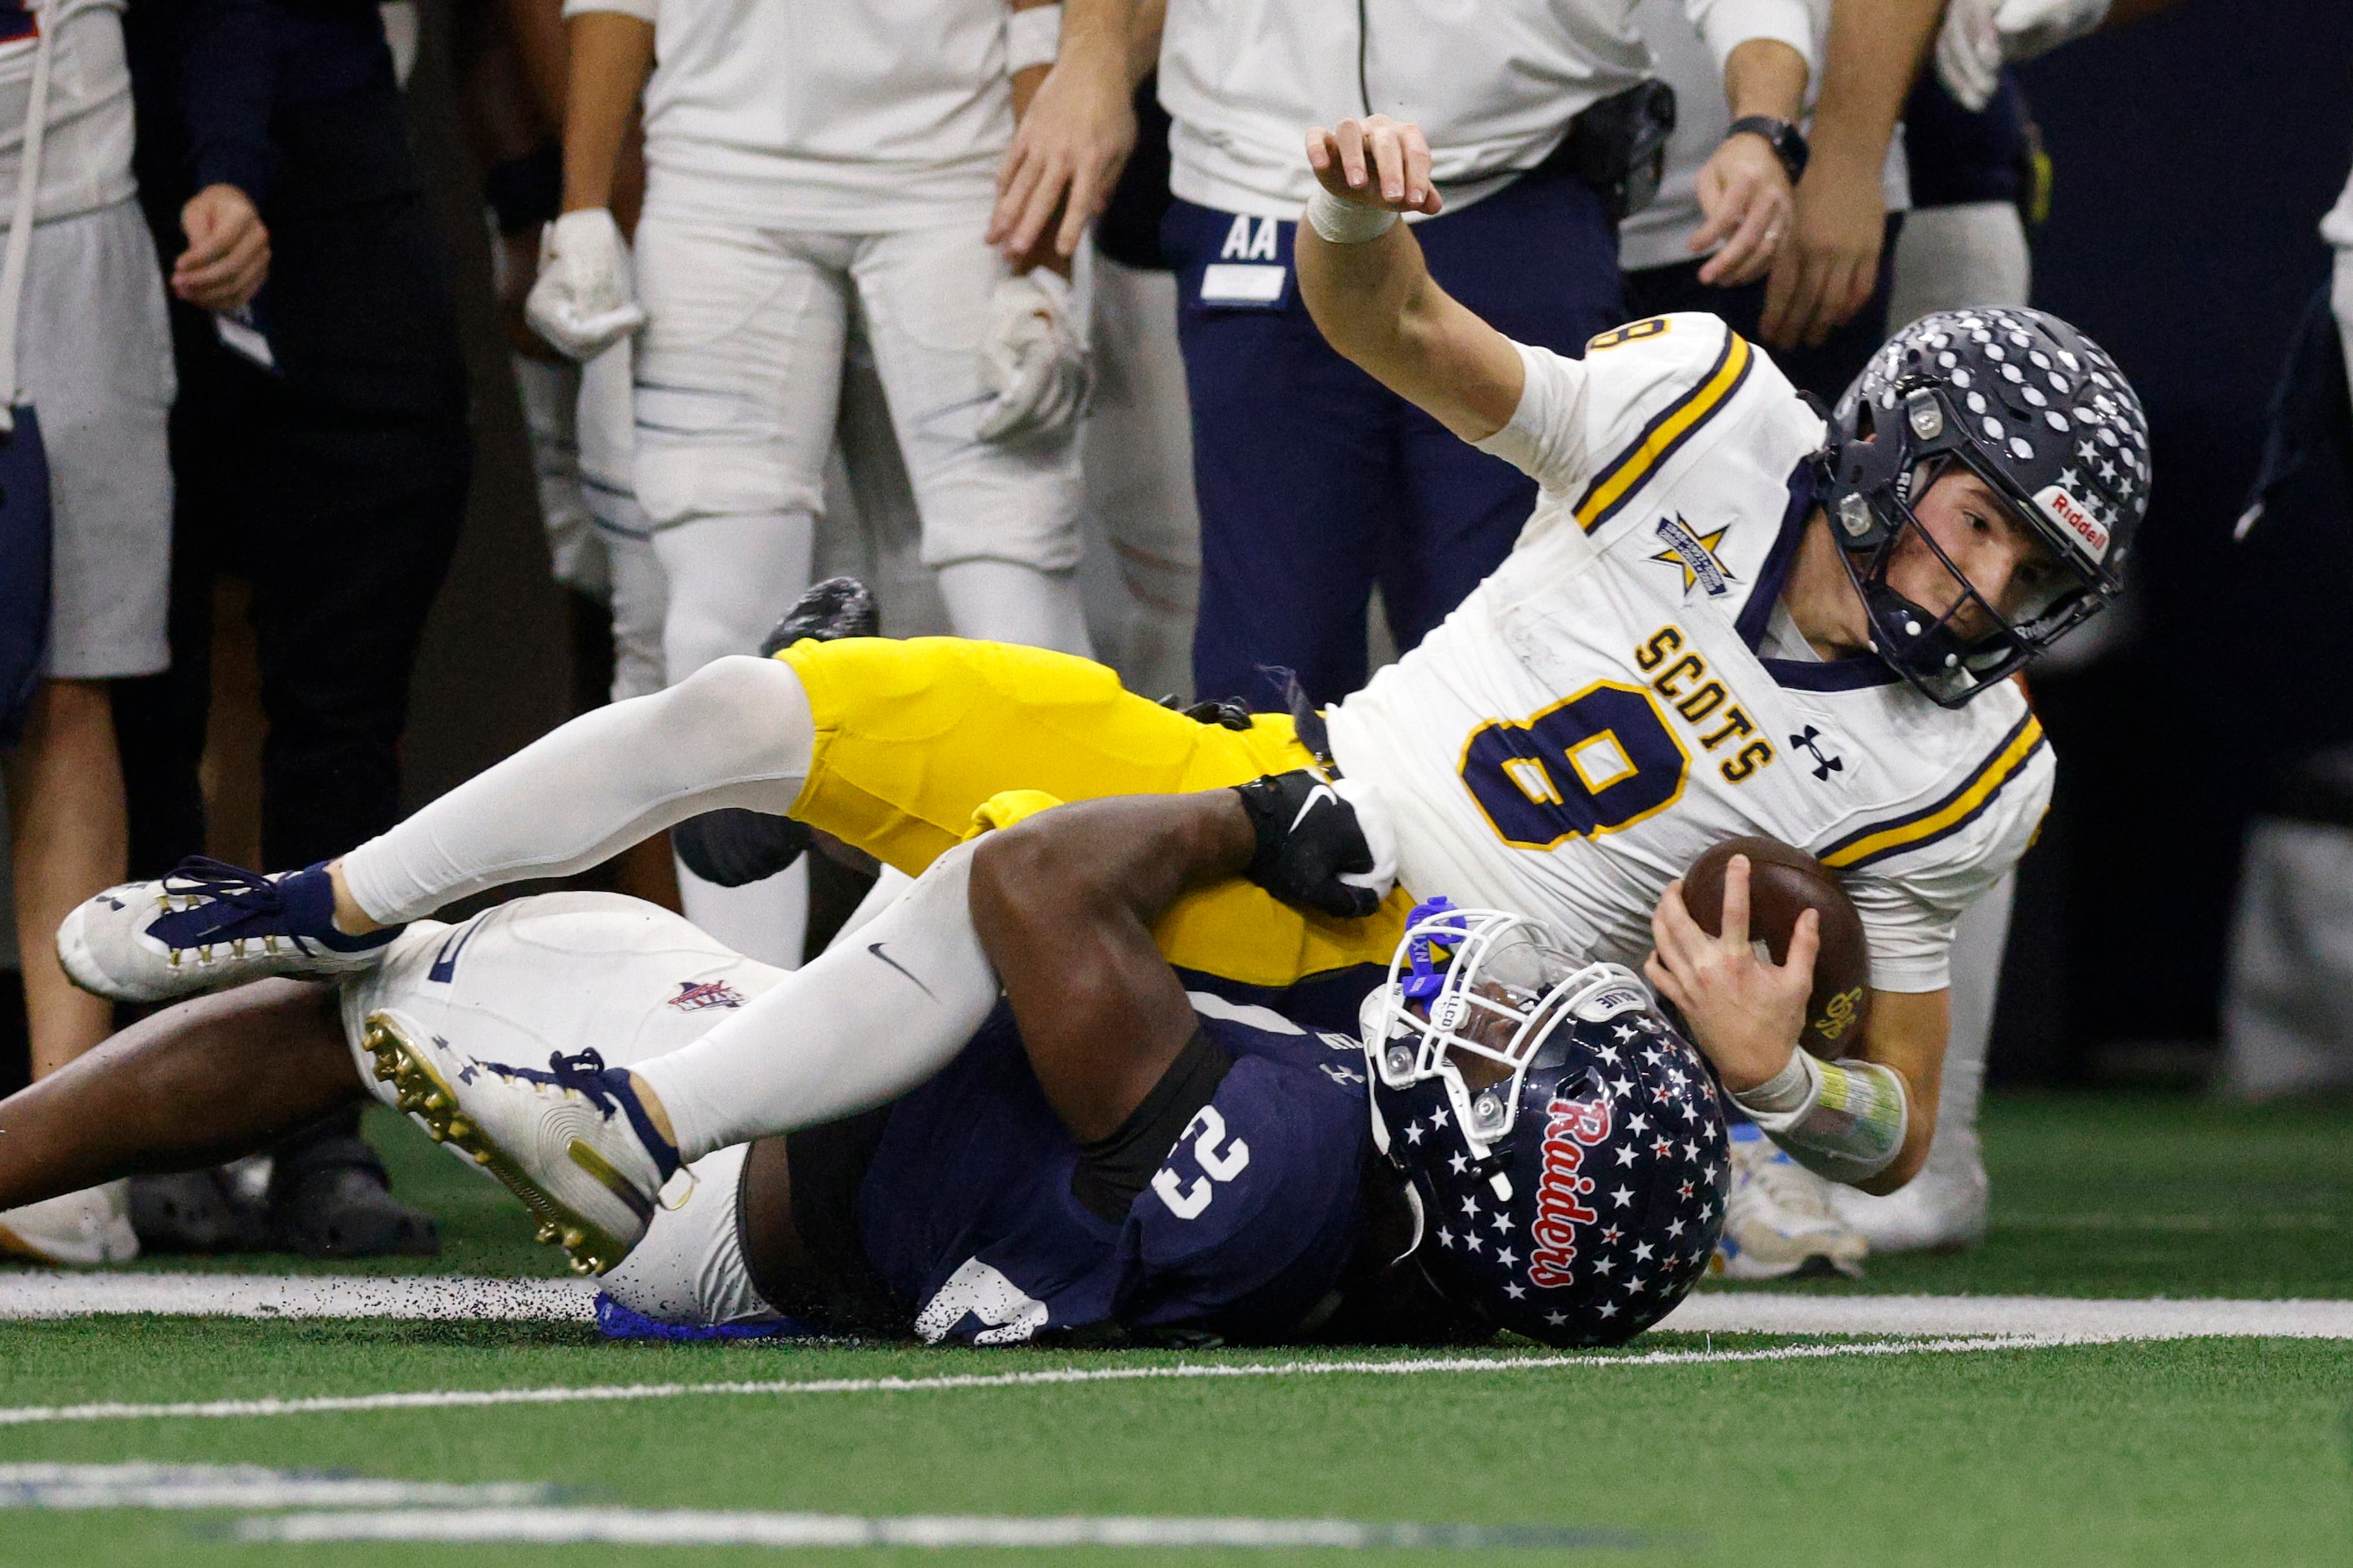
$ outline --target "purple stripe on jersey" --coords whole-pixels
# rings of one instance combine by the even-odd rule
[[[1925,807],[1853,831],[1819,851],[1816,858],[1826,862],[1847,847],[1880,834],[1899,830],[1908,824],[1930,818],[1947,809],[1984,778],[2037,717],[2031,709],[1996,744],[1986,761],[1972,771],[1947,795]],[[1893,856],[1919,850],[1961,830],[1988,811],[2010,783],[2023,773],[2034,756],[2049,744],[2047,736],[2040,735],[1974,807],[1936,831],[1890,846],[1836,868],[1843,875]]]

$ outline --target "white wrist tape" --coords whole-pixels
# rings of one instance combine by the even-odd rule
[[[1398,213],[1370,208],[1333,196],[1329,192],[1320,188],[1310,198],[1303,220],[1327,242],[1343,245],[1366,243],[1380,237],[1398,222]]]
[[[1867,1179],[1891,1165],[1903,1148],[1909,1110],[1903,1079],[1886,1067],[1853,1059],[1825,1064],[1800,1047],[1787,1066],[1769,1081],[1732,1097],[1763,1131],[1799,1163],[1831,1180],[1852,1184]]]
[[[1012,75],[1034,67],[1052,65],[1058,58],[1063,6],[1058,3],[1010,12],[1007,22],[1008,75]]]

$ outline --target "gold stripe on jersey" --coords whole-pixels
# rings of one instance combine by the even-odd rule
[[[1838,870],[1852,870],[1895,854],[1923,847],[1960,830],[1983,814],[2003,787],[2021,773],[2046,741],[2038,719],[2030,711],[2004,738],[1986,762],[1968,780],[1938,802],[1910,816],[1863,828],[1836,842],[1820,855],[1820,863]]]
[[[1575,506],[1575,513],[1583,530],[1589,533],[1620,511],[1637,489],[1739,390],[1755,362],[1755,352],[1743,337],[1726,329],[1725,346],[1701,382],[1651,420],[1632,444],[1600,470]]]

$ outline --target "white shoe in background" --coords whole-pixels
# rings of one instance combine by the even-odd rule
[[[1866,1239],[1872,1252],[1889,1254],[1910,1251],[1960,1251],[1981,1244],[1988,1228],[1989,1182],[1973,1128],[1941,1128],[1927,1162],[1910,1183],[1892,1194],[1877,1197],[1843,1185],[1831,1188],[1831,1208],[1841,1220]]]
[[[117,1181],[0,1213],[0,1256],[55,1265],[90,1266],[131,1261],[138,1256],[139,1244],[128,1215],[128,1181]]]
[[[1733,1181],[1725,1226],[1710,1271],[1725,1279],[1751,1280],[1840,1275],[1859,1279],[1869,1247],[1864,1239],[1841,1222],[1830,1205],[1832,1184],[1795,1163],[1748,1122],[1733,1128],[1732,1155]]]

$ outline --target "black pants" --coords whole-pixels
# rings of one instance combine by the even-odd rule
[[[456,322],[422,204],[411,196],[372,203],[361,210],[274,222],[269,329],[284,371],[269,373],[220,345],[207,316],[175,307],[174,326],[182,385],[171,428],[176,497],[171,671],[119,686],[117,700],[132,805],[133,874],[155,875],[205,843],[198,777],[209,703],[214,581],[223,572],[248,581],[268,731],[262,763],[262,856],[269,869],[297,868],[337,855],[393,825],[399,813],[399,752],[414,666],[427,615],[447,571],[462,522],[470,458]],[[326,274],[315,287],[301,268]]]
[[[116,686],[115,705],[130,805],[132,875],[152,878],[206,845],[206,825],[198,773],[208,723],[215,578],[225,572],[248,581],[267,734],[262,763],[261,850],[268,869],[300,868],[337,855],[392,826],[400,813],[399,749],[422,630],[460,533],[470,468],[463,364],[441,244],[412,187],[336,205],[332,186],[270,212],[273,270],[260,309],[280,368],[267,371],[221,345],[210,317],[175,303],[173,322],[181,387],[170,430],[176,494],[170,671]],[[280,1164],[374,1158],[358,1141],[356,1110],[280,1145]],[[405,159],[396,124],[375,142]],[[166,202],[155,216],[162,232],[177,210]]]

